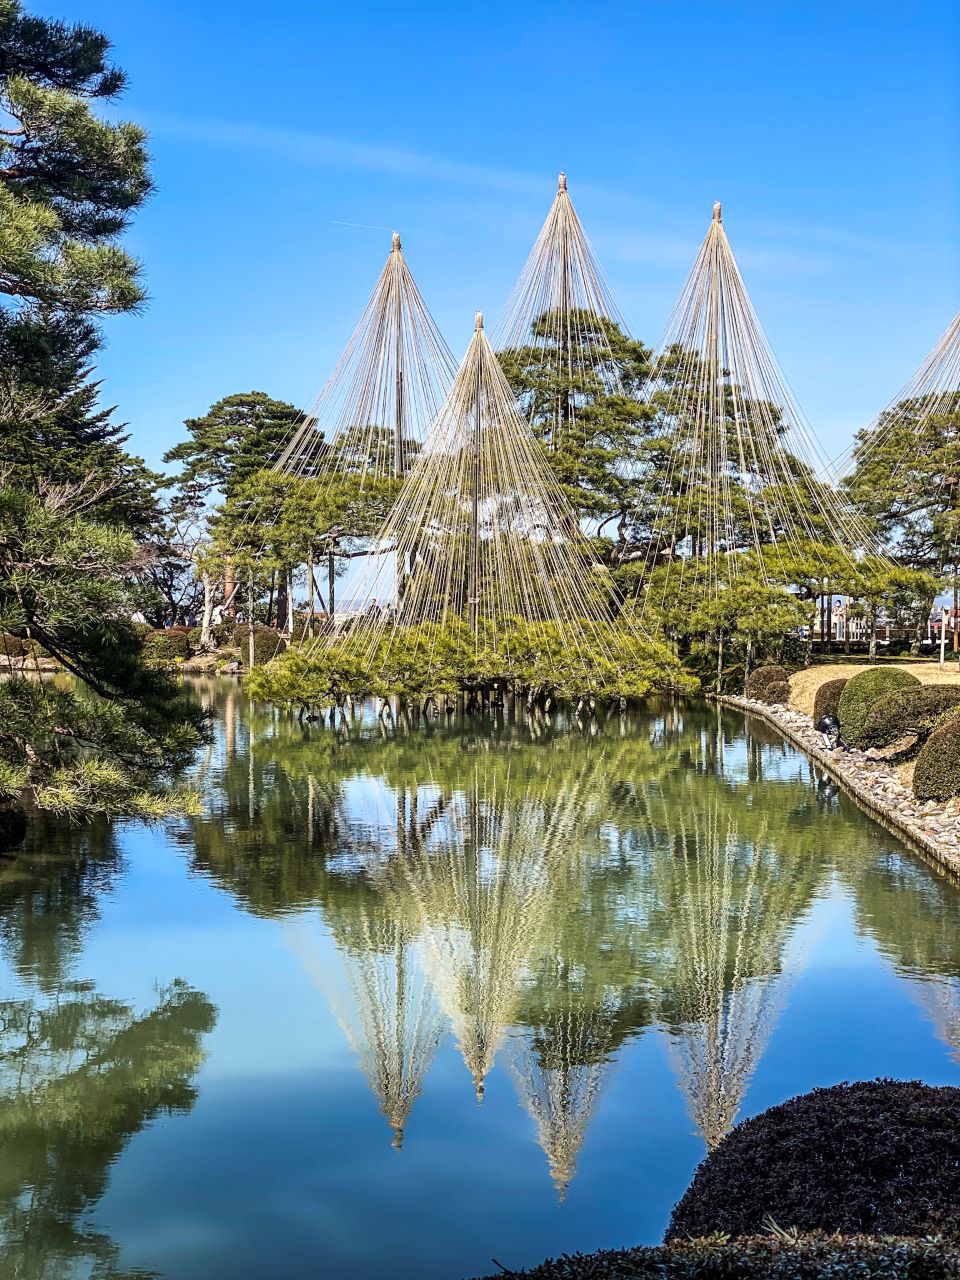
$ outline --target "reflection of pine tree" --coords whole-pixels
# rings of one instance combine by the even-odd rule
[[[88,983],[65,984],[50,1003],[41,1006],[28,999],[0,1004],[0,1237],[14,1275],[88,1274],[119,1279],[116,1245],[80,1220],[105,1191],[111,1167],[128,1141],[159,1113],[187,1112],[197,1096],[191,1082],[202,1061],[201,1036],[212,1029],[216,1010],[203,996],[178,981],[161,993],[156,1007],[139,1016],[128,1005],[99,996]]]

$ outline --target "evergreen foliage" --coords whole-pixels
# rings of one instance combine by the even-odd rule
[[[848,681],[841,694],[839,705],[839,718],[842,735],[849,745],[859,746],[864,724],[871,708],[879,698],[898,689],[919,687],[919,681],[910,673],[898,667],[880,667],[861,672]]]
[[[869,709],[860,734],[860,744],[866,747],[885,747],[907,737],[914,737],[923,742],[945,717],[955,712],[960,705],[960,686],[921,685],[918,689],[909,687],[883,695],[875,701]]]
[[[153,816],[182,801],[163,789],[192,758],[203,736],[205,719],[198,707],[160,674],[148,671],[141,662],[141,639],[128,619],[138,600],[132,578],[138,549],[128,533],[84,519],[85,490],[52,489],[43,500],[10,486],[0,489],[0,630],[38,643],[75,677],[78,683],[65,688],[11,673],[0,682],[0,799],[16,800],[26,791],[37,806],[75,817],[96,812]]]
[[[77,312],[116,312],[134,309],[143,299],[136,263],[115,242],[150,190],[144,131],[135,124],[104,120],[93,107],[112,103],[124,89],[124,74],[108,61],[109,41],[95,29],[27,16],[19,0],[0,0],[0,108],[10,125],[0,133],[0,294]]]
[[[848,678],[844,677],[828,681],[819,687],[815,696],[813,718],[814,725],[823,717],[829,715],[836,716],[839,720],[839,710],[840,700],[843,690],[848,682]]]
[[[952,714],[940,726],[931,733],[919,754],[914,768],[912,784],[914,797],[922,801],[945,801],[960,794],[960,716]]]
[[[722,1233],[729,1236],[752,1236],[762,1231],[771,1217],[786,1231],[926,1238],[941,1236],[956,1245],[960,1240],[960,1089],[892,1080],[875,1080],[818,1089],[774,1107],[740,1124],[700,1166],[690,1187],[675,1208],[665,1238],[672,1240]]]

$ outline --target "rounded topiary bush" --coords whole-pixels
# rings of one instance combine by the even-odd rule
[[[152,631],[142,639],[142,654],[147,663],[160,666],[187,660],[190,656],[190,646],[188,633],[184,630],[168,628]]]
[[[254,647],[256,664],[261,665],[271,660],[286,648],[286,640],[278,629],[261,624],[254,624]],[[232,640],[233,646],[239,648],[241,661],[244,665],[248,664],[250,627],[242,624],[235,629]]]
[[[829,715],[838,716],[840,699],[843,691],[848,682],[848,677],[830,680],[821,685],[815,694],[813,717],[814,725],[824,716]]]
[[[667,1238],[698,1237],[720,1232],[734,1236],[759,1234],[769,1216],[783,1229],[919,1237],[940,1234],[955,1240],[960,1236],[960,1088],[932,1087],[919,1082],[879,1080],[818,1089],[772,1108],[737,1126],[701,1164],[688,1190],[672,1212]]]
[[[920,683],[915,676],[900,667],[876,668],[861,672],[849,680],[841,694],[838,706],[838,717],[844,739],[851,745],[859,745],[860,735],[869,710],[879,698],[896,690],[908,687],[919,687]]]
[[[749,675],[745,685],[745,695],[754,700],[766,702],[780,701],[783,699],[769,697],[767,692],[770,686],[777,686],[780,691],[785,684],[789,695],[789,673],[786,668],[775,664],[756,667]]]
[[[960,794],[960,715],[952,715],[931,733],[918,755],[914,769],[912,785],[914,796],[920,800],[944,801]]]
[[[960,702],[960,687],[947,685],[923,685],[918,688],[904,688],[882,696],[870,707],[859,738],[862,745],[884,747],[910,735],[925,740],[947,713],[956,710]]]

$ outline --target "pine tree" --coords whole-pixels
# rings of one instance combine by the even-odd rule
[[[132,123],[104,121],[92,107],[113,102],[125,87],[124,73],[108,63],[109,40],[95,29],[28,16],[18,0],[0,0],[0,110],[5,126],[0,133],[0,294],[76,311],[108,313],[132,310],[143,300],[137,264],[115,241],[151,189],[143,130]]]

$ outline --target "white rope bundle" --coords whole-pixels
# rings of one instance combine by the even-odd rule
[[[478,316],[474,336],[450,390],[401,493],[375,541],[380,550],[392,552],[393,564],[372,556],[356,593],[357,619],[345,637],[320,637],[318,644],[340,643],[368,661],[374,652],[389,653],[391,638],[402,628],[430,623],[442,626],[462,621],[495,642],[513,620],[562,623],[568,649],[586,655],[601,643],[591,627],[607,616],[607,590],[590,566],[586,541],[540,448],[518,408]]]
[[[653,452],[667,453],[667,464],[649,468],[651,487],[647,510],[638,514],[649,569],[666,562],[697,566],[705,574],[710,591],[718,593],[741,573],[744,551],[815,557],[818,542],[853,560],[856,551],[871,549],[871,536],[862,518],[818,477],[825,465],[823,455],[772,354],[755,313],[725,233],[718,203],[708,232],[658,348],[654,375],[643,396],[656,412]],[[765,574],[764,562],[753,558],[744,571]]]

